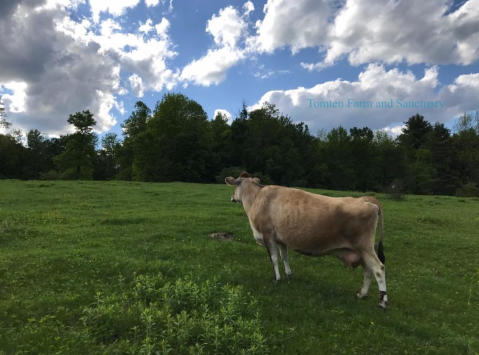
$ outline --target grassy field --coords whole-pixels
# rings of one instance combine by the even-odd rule
[[[363,279],[361,268],[352,273],[333,257],[313,258],[291,253],[290,260],[294,278],[275,284],[266,251],[255,243],[242,206],[228,202],[233,189],[225,185],[203,185],[179,183],[161,184],[114,182],[82,182],[0,181],[0,354],[268,354],[479,354],[479,200],[432,196],[408,196],[405,201],[393,201],[381,195],[376,196],[383,202],[385,214],[385,246],[389,307],[385,313],[378,308],[378,289],[374,280],[367,300],[355,300]],[[215,241],[208,234],[222,231],[234,233],[234,241]],[[329,191],[313,191],[333,196],[360,195]]]

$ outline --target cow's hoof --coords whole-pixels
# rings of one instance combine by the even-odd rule
[[[280,279],[273,279],[272,283],[273,281],[273,284],[277,284],[282,280]]]
[[[363,294],[359,293],[355,296],[359,299],[362,299],[367,298],[368,294]]]
[[[379,307],[384,310],[386,310],[387,306],[387,301],[382,301],[379,303]]]
[[[292,273],[290,274],[286,274],[286,278],[289,279],[293,278],[292,277]]]

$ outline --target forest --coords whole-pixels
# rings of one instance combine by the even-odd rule
[[[0,179],[45,180],[120,180],[124,181],[222,183],[225,176],[236,175],[245,170],[260,178],[266,184],[358,191],[398,192],[416,194],[479,196],[479,113],[472,115],[466,113],[457,119],[452,130],[419,114],[405,119],[402,131],[395,139],[383,130],[374,131],[367,127],[353,127],[348,130],[340,126],[329,131],[321,130],[315,135],[310,132],[307,125],[281,112],[272,104],[264,104],[262,108],[248,111],[245,103],[230,125],[225,116],[219,114],[211,121],[200,104],[179,93],[168,93],[151,109],[139,100],[131,114],[122,124],[123,137],[108,132],[100,139],[94,132],[96,122],[92,113],[88,110],[70,115],[68,121],[75,129],[74,133],[51,139],[35,128],[24,134],[7,123],[8,117],[1,118],[0,124],[8,129],[0,137]]]

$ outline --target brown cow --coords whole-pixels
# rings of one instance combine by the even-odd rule
[[[278,249],[284,265],[287,278],[292,274],[288,261],[288,247],[300,253],[311,256],[335,255],[347,266],[355,268],[361,264],[364,270],[364,284],[357,296],[361,299],[368,294],[373,274],[378,282],[380,293],[380,307],[386,308],[387,301],[383,246],[383,212],[381,204],[373,197],[366,196],[361,198],[334,198],[306,192],[302,190],[277,186],[262,186],[258,178],[253,178],[246,171],[237,178],[227,177],[225,180],[228,185],[236,187],[231,200],[242,204],[248,217],[256,241],[267,248],[274,270],[276,282],[281,279],[278,264]],[[380,217],[381,235],[378,247],[379,258],[374,249],[375,235],[378,219]]]

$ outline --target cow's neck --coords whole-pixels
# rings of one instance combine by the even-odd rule
[[[249,181],[244,181],[242,184],[242,203],[246,213],[249,215],[249,212],[254,203],[257,196],[261,190],[261,186],[253,182]]]

